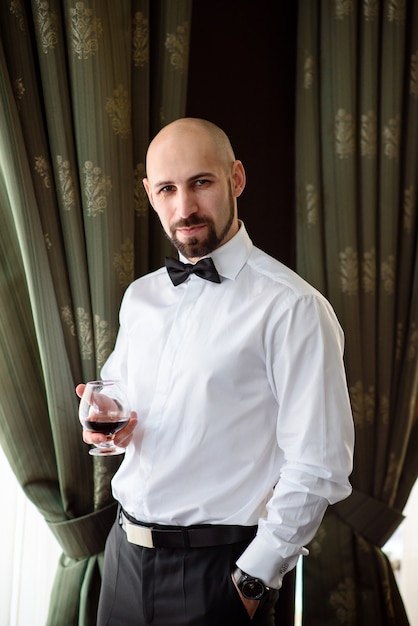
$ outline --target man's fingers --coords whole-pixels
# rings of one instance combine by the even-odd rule
[[[137,424],[137,415],[135,411],[131,412],[131,417],[127,425],[123,429],[116,433],[115,440],[115,445],[122,447],[127,447],[132,438],[134,430]]]

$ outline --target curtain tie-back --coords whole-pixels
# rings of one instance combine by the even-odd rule
[[[404,519],[403,513],[391,508],[385,503],[355,489],[354,488],[352,494],[345,500],[332,505],[329,509],[333,512],[353,529],[357,533],[361,535],[373,544],[382,548]]]
[[[46,522],[57,539],[64,553],[70,557],[76,559],[86,558],[98,554],[103,551],[106,539],[116,517],[117,509],[117,503],[113,503],[103,509],[96,511],[84,516],[59,522]]]

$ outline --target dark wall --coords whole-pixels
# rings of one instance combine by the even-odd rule
[[[296,39],[296,1],[279,2],[275,0],[214,0],[208,1],[194,0],[192,13],[187,115],[209,119],[220,126],[229,135],[237,158],[243,162],[247,173],[247,186],[239,201],[239,215],[244,221],[254,243],[289,266],[294,267],[294,142]]]

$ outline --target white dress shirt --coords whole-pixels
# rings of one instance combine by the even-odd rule
[[[237,562],[243,571],[259,577],[272,587],[280,588],[283,574],[295,565],[304,545],[313,538],[328,505],[349,496],[351,489],[348,478],[352,468],[353,425],[343,363],[343,333],[330,305],[323,296],[287,267],[253,246],[242,222],[237,235],[210,255],[222,279],[219,285],[192,275],[184,283],[174,288],[165,267],[135,281],[126,291],[120,311],[120,328],[115,348],[102,370],[102,378],[126,380],[132,409],[138,412],[138,424],[124,459],[113,480],[113,494],[127,512],[139,520],[169,525],[216,524],[258,525],[258,534]]]

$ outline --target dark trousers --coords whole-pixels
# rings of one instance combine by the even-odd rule
[[[274,626],[274,607],[279,593],[273,590],[262,600],[253,620],[250,619],[231,579],[230,575],[236,560],[246,547],[246,543],[206,548],[181,549],[161,548],[144,548],[128,542],[124,531],[116,520],[106,544],[103,575],[98,613],[97,626]]]

